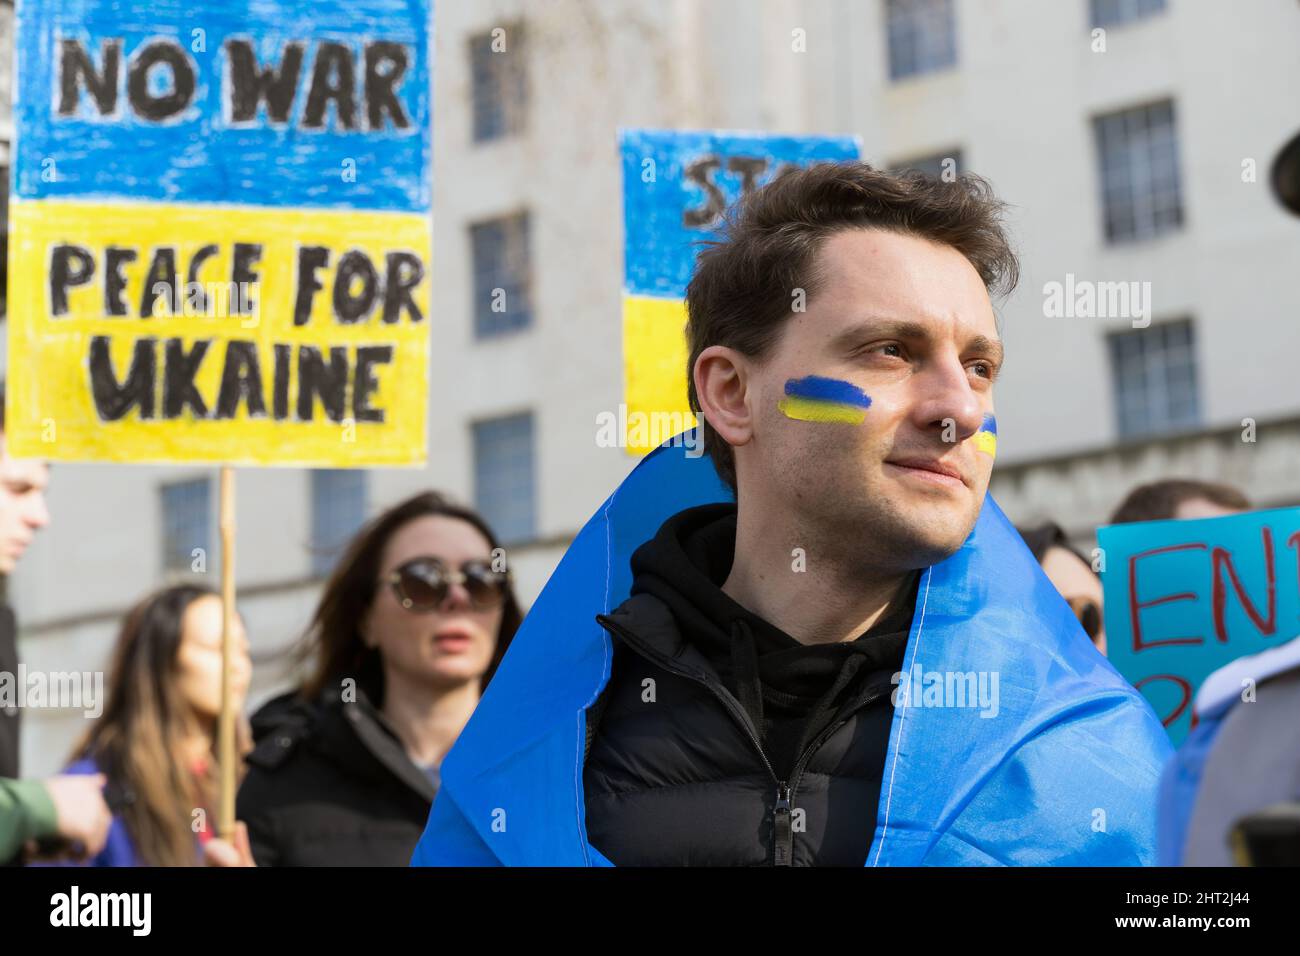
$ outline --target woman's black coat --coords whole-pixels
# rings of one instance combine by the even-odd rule
[[[355,702],[342,702],[337,689],[312,705],[289,693],[269,701],[252,718],[255,747],[248,757],[248,770],[237,797],[237,818],[247,824],[254,858],[259,866],[406,866],[424,829],[436,790],[430,778],[410,760],[402,744],[384,718],[359,691]]]

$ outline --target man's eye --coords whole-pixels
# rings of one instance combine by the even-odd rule
[[[903,351],[902,346],[896,343],[888,343],[888,344],[877,346],[868,351],[889,355],[892,357],[903,357]]]
[[[991,363],[982,362],[978,362],[970,366],[984,377],[990,379],[994,378],[994,371]]]

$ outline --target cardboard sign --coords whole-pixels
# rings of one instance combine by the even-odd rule
[[[425,459],[432,244],[430,4],[425,0],[360,0],[340,6],[293,0],[125,5],[111,0],[25,0],[17,10],[17,138],[12,185],[10,259],[7,439],[16,455],[66,460],[351,466],[418,464]]]
[[[860,158],[861,142],[852,137],[801,137],[715,131],[622,130],[620,136],[624,183],[625,279],[623,319],[624,393],[628,421],[639,422],[641,433],[652,437],[644,444],[628,441],[628,452],[640,456],[659,444],[652,436],[667,437],[696,425],[687,400],[686,288],[693,273],[700,241],[716,238],[722,212],[742,195],[765,184],[787,167]],[[654,428],[655,417],[664,417],[681,425]]]
[[[1300,634],[1300,508],[1284,508],[1209,519],[1159,521],[1110,526],[1099,529],[1099,545],[1105,558],[1103,577],[1108,656],[1112,664],[1147,697],[1177,746],[1194,724],[1192,701],[1200,684],[1210,673],[1238,657],[1277,647]]]

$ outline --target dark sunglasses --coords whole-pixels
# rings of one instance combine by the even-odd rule
[[[1093,600],[1085,598],[1072,598],[1067,600],[1083,629],[1090,639],[1095,641],[1101,629],[1102,619],[1101,609]]]
[[[488,560],[472,560],[463,564],[459,570],[450,569],[440,560],[430,557],[414,558],[401,565],[384,579],[390,585],[403,609],[421,612],[435,610],[444,602],[452,586],[460,583],[466,590],[473,607],[478,610],[486,610],[503,604],[510,580],[509,571],[495,571]]]

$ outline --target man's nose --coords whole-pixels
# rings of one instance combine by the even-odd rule
[[[917,378],[917,387],[923,390],[923,397],[918,401],[916,410],[917,426],[924,430],[936,432],[945,441],[955,444],[965,441],[977,432],[983,422],[984,408],[980,397],[972,387],[968,371],[956,356],[936,362]]]
[[[49,525],[51,518],[44,495],[40,493],[36,493],[32,502],[27,510],[26,519],[27,524],[34,529],[39,529]]]

